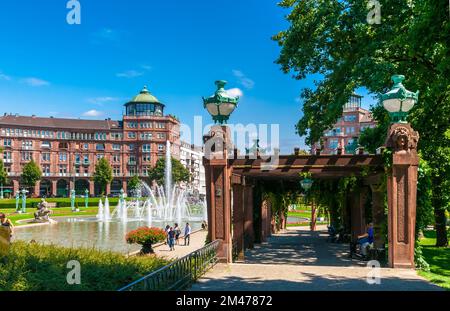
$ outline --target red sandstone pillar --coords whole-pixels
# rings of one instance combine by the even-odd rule
[[[232,262],[231,219],[231,172],[228,163],[228,150],[232,150],[231,139],[228,127],[224,126],[213,126],[209,134],[204,137],[205,147],[205,154],[204,161],[207,189],[208,227],[210,241],[219,240],[218,256],[219,260],[228,263]]]
[[[31,196],[35,197],[39,197],[40,193],[40,181],[36,182],[36,183],[33,190],[33,195]]]
[[[244,212],[245,216],[244,225],[244,244],[246,249],[254,247],[255,235],[254,230],[253,207],[254,209],[253,202],[253,187],[249,185],[244,185]]]
[[[244,211],[243,190],[243,186],[239,184],[235,184],[233,187],[233,211],[232,215],[233,227],[233,242],[236,245],[234,246],[238,256],[238,260],[244,260]]]
[[[89,192],[91,196],[95,196],[95,182],[91,180],[90,182],[89,180]]]
[[[349,197],[351,208],[351,226],[353,242],[357,240],[357,236],[364,234],[366,231],[365,208],[365,202],[367,198],[368,192],[368,187],[362,187],[350,193],[350,199]]]
[[[52,180],[51,183],[51,195],[55,197],[57,196],[57,180]]]
[[[268,210],[268,202],[267,200],[263,200],[261,204],[261,241],[263,242],[267,241],[267,238],[269,234],[268,228],[267,224],[269,219]]]
[[[388,177],[387,183],[388,199],[388,216],[389,266],[395,268],[414,268],[414,254],[416,211],[417,175],[419,159],[417,152],[417,145],[419,137],[418,133],[413,130],[409,124],[396,123],[391,125],[388,135],[386,146],[393,152],[393,159],[391,171]]]
[[[385,243],[384,237],[382,233],[382,225],[384,221],[384,197],[383,188],[379,185],[374,184],[371,185],[372,195],[372,219],[374,230],[374,246],[377,248],[382,248]]]

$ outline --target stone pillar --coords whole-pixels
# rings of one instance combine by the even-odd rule
[[[382,248],[385,243],[382,226],[384,221],[384,194],[381,185],[371,184],[372,196],[372,219],[374,230],[374,246],[377,248]]]
[[[20,185],[18,180],[12,180],[13,185],[13,189],[14,193],[13,192],[12,196],[16,196],[15,195],[20,189]]]
[[[238,255],[238,260],[244,260],[244,207],[243,186],[239,184],[235,184],[233,187],[233,212],[232,216],[233,226],[233,243],[235,243],[235,249]]]
[[[232,150],[230,133],[228,127],[224,126],[213,126],[209,134],[204,137],[204,148],[205,156],[203,160],[205,168],[207,195],[208,223],[208,233],[210,241],[219,240],[218,259],[223,262],[232,262],[231,219],[231,171],[228,162],[228,150]]]
[[[249,185],[244,185],[244,212],[245,216],[244,225],[244,245],[246,249],[250,248],[250,249],[254,247],[255,235],[254,229],[253,204],[253,186]]]
[[[388,205],[388,218],[389,266],[395,268],[414,268],[414,254],[416,211],[417,175],[419,159],[417,152],[417,145],[419,138],[418,133],[413,130],[409,124],[401,123],[394,123],[390,127],[386,144],[393,154],[392,165],[391,171],[387,179]]]
[[[40,193],[40,181],[36,182],[36,183],[33,190],[33,195],[31,196],[35,197],[39,197]]]
[[[261,241],[263,242],[267,241],[267,237],[268,237],[270,233],[268,225],[269,222],[270,224],[269,211],[269,203],[267,200],[263,200],[261,204]]]
[[[368,187],[361,187],[355,191],[351,191],[349,201],[351,208],[351,226],[352,240],[356,241],[358,236],[366,233],[365,203],[367,198],[368,192]]]
[[[52,180],[51,183],[51,195],[55,197],[57,196],[57,180]]]
[[[95,196],[95,182],[92,180],[90,180],[89,183],[89,192],[91,196]]]
[[[106,191],[105,195],[108,196],[110,195],[111,191],[111,185],[109,182],[106,186]]]

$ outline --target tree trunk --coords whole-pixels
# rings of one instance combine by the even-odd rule
[[[432,179],[433,191],[432,202],[434,210],[435,221],[436,237],[436,247],[443,247],[448,246],[447,230],[446,225],[447,220],[445,213],[446,209],[446,205],[442,197],[442,193],[443,183],[442,179],[438,176],[434,176]]]

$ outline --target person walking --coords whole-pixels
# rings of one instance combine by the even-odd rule
[[[11,243],[11,238],[13,234],[13,226],[12,221],[8,219],[4,213],[0,213],[0,255],[4,257],[7,253],[9,249],[9,247]]]
[[[189,224],[190,223],[186,223],[185,229],[184,232],[184,244],[185,246],[189,246],[190,242],[190,236],[192,232],[192,230]]]
[[[170,251],[174,251],[175,250],[174,246],[175,242],[175,232],[173,228],[174,227],[170,227],[168,235],[169,241],[169,243]]]
[[[169,237],[170,225],[166,225],[165,229],[166,235],[166,245],[169,245]]]
[[[175,244],[178,245],[179,245],[179,238],[181,234],[181,230],[178,224],[179,223],[175,223],[174,229],[175,233]]]

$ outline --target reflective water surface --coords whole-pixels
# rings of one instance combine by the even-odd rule
[[[94,218],[79,218],[70,217],[66,218],[56,218],[57,224],[21,228],[16,226],[14,239],[29,241],[34,240],[39,243],[48,244],[54,244],[69,247],[81,247],[94,248],[102,250],[109,250],[126,254],[140,249],[140,245],[130,245],[126,243],[125,238],[126,233],[139,227],[147,226],[146,221],[110,222],[99,222]],[[173,226],[173,223],[165,223],[153,221],[151,227],[157,227],[164,228],[167,224]],[[201,228],[201,222],[190,222],[192,229],[195,230]],[[183,232],[185,223],[180,224]]]

